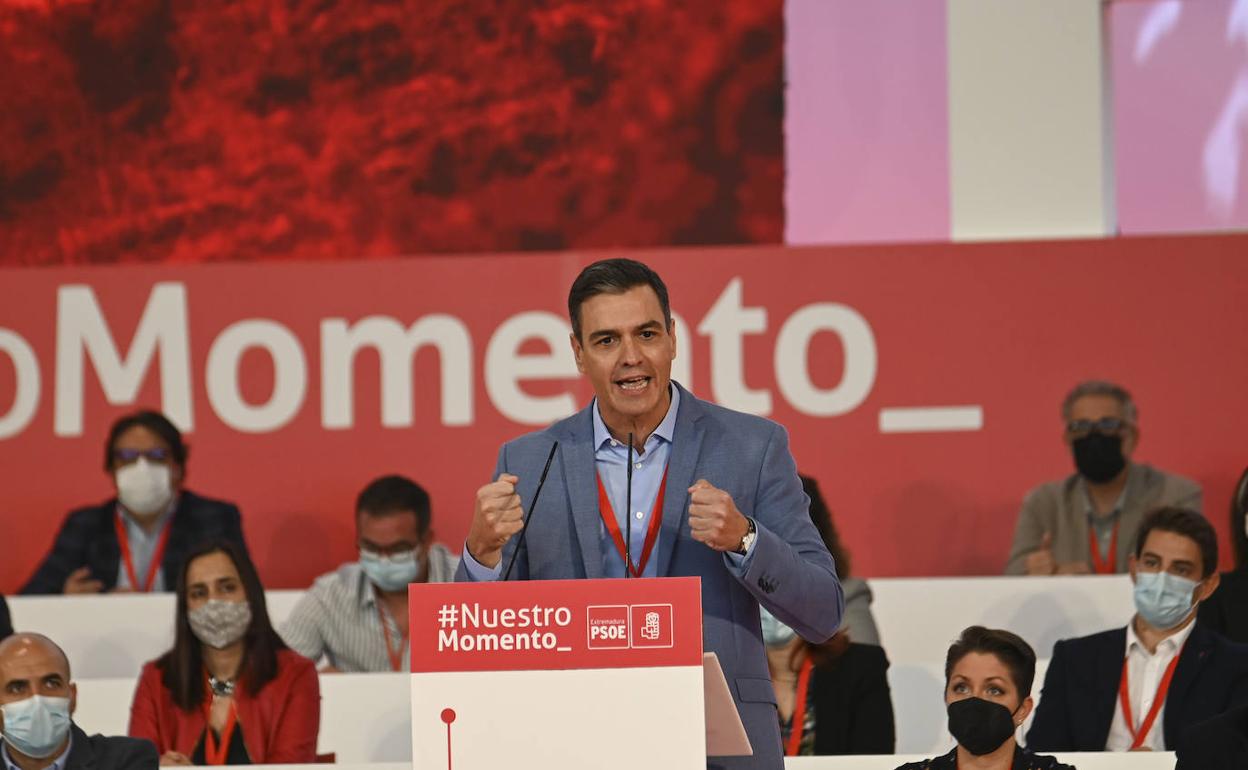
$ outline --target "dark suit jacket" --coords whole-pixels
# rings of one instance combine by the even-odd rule
[[[115,587],[121,556],[114,521],[117,500],[113,499],[99,505],[75,510],[67,516],[55,538],[52,549],[20,592],[24,594],[57,594],[62,592],[65,580],[75,570],[85,565],[90,567],[92,576],[102,582],[106,590]],[[187,490],[181,490],[172,523],[162,565],[168,589],[172,590],[186,553],[203,540],[217,538],[232,540],[245,549],[239,510],[233,504],[201,497]]]
[[[11,618],[7,603],[2,595],[0,595],[0,641],[13,634],[13,629]]]
[[[1213,719],[1199,724],[1190,729],[1184,744],[1177,753],[1177,762],[1175,770],[1241,770],[1248,766],[1248,707],[1241,707],[1227,712]]]
[[[1055,757],[1033,754],[1020,748],[1016,747],[1011,770],[1076,770],[1073,766],[1060,763]],[[957,770],[957,747],[945,755],[931,759],[899,765],[895,770]]]
[[[1199,622],[1230,640],[1239,643],[1248,643],[1248,566],[1231,572],[1223,573],[1219,587],[1209,599],[1202,603],[1198,611]]]
[[[824,666],[815,667],[811,677],[815,714],[815,740],[814,751],[816,755],[848,755],[893,754],[895,745],[894,716],[886,674],[889,664],[883,649],[876,645],[851,643],[844,654]]]
[[[101,735],[89,736],[76,725],[72,725],[72,746],[66,765],[66,770],[145,770],[158,767],[159,759],[155,746],[149,741],[125,737],[108,737]]]
[[[1042,695],[1026,740],[1030,750],[1050,752],[1104,751],[1116,707],[1126,644],[1126,627],[1056,643],[1045,679]],[[1164,717],[1164,739],[1167,749],[1182,751],[1189,727],[1248,702],[1248,646],[1232,643],[1197,622],[1181,654],[1165,704]]]

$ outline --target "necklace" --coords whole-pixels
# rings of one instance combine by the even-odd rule
[[[220,680],[210,674],[208,678],[210,687],[214,697],[230,697],[234,694],[235,684],[234,680]]]

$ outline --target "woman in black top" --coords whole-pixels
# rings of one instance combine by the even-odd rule
[[[973,626],[964,630],[947,654],[945,700],[947,706],[950,732],[959,744],[944,756],[900,766],[897,770],[1073,770],[1072,766],[1062,764],[1052,757],[1032,754],[1017,745],[1015,734],[1034,706],[1030,694],[1035,672],[1035,653],[1024,640],[1008,631]]]
[[[1221,575],[1218,590],[1201,604],[1198,613],[1198,622],[1230,640],[1241,643],[1248,643],[1248,469],[1247,467],[1234,488],[1230,505],[1231,537],[1235,548],[1236,570]]]

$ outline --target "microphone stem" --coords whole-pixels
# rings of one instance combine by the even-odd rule
[[[625,540],[625,578],[633,577],[633,570],[631,558],[631,526],[632,514],[631,493],[633,462],[633,435],[630,431],[628,435],[627,466],[626,471],[627,484],[626,489]]]

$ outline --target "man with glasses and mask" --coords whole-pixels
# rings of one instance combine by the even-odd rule
[[[409,670],[407,586],[411,583],[452,582],[459,560],[444,546],[433,541],[430,498],[424,489],[407,478],[393,475],[374,480],[357,497],[355,516],[359,559],[321,576],[297,603],[280,633],[288,646],[313,661],[327,657],[327,671],[368,672]]]
[[[1197,609],[1219,586],[1217,535],[1202,514],[1177,508],[1162,508],[1148,514],[1140,526],[1139,541],[1128,561],[1136,613],[1127,626],[1055,644],[1034,722],[1027,735],[1028,749],[1045,752],[1131,751],[1184,751],[1189,747],[1187,734],[1191,726],[1248,703],[1248,646],[1230,642],[1197,621]]]
[[[76,706],[77,690],[70,677],[70,665],[63,651],[52,641],[38,634],[20,633],[0,642],[0,766],[7,770],[123,770],[158,767],[156,747],[148,741],[126,737],[89,736],[72,722],[72,715]]]
[[[1124,573],[1140,522],[1148,510],[1169,505],[1201,512],[1201,488],[1196,482],[1131,461],[1139,439],[1136,407],[1126,389],[1108,382],[1088,381],[1077,385],[1063,400],[1064,441],[1071,452],[1076,473],[1062,480],[1042,484],[1024,497],[1005,574],[1028,575]]]
[[[21,591],[28,594],[170,591],[187,550],[203,540],[225,538],[246,549],[238,507],[230,503],[206,498],[185,489],[188,450],[179,431],[162,413],[142,411],[119,418],[112,426],[105,447],[104,466],[116,495],[104,503],[72,511],[65,519],[48,554]]]

